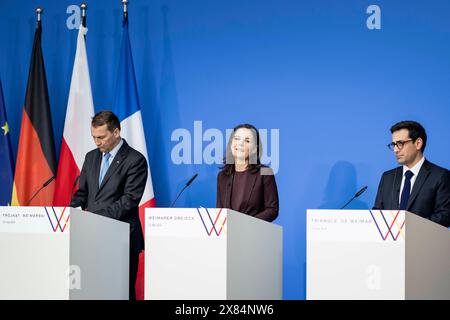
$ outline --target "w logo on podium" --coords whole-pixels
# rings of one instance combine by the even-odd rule
[[[66,208],[68,207],[45,207],[45,209],[50,225],[52,229],[55,233],[59,231],[62,232],[65,230],[70,218],[70,213],[66,215]]]
[[[387,241],[389,237],[392,241],[397,241],[400,235],[404,238],[405,212],[398,210],[397,212],[393,211],[382,211],[384,210],[375,211],[369,210],[372,217],[375,225],[383,241]]]
[[[224,229],[224,227],[226,223],[227,217],[223,218],[224,219],[220,218],[221,212],[222,212],[222,208],[218,209],[220,211],[216,212],[211,212],[206,208],[197,208],[197,211],[199,215],[205,230],[206,233],[210,238],[213,234],[213,230],[217,237],[219,237]]]

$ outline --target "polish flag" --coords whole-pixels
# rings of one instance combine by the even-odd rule
[[[89,72],[85,40],[85,36],[88,29],[80,25],[77,41],[77,45],[72,76],[63,134],[61,145],[59,163],[56,179],[56,184],[53,202],[53,206],[67,206],[70,202],[71,196],[76,190],[75,186],[77,183],[86,153],[96,148],[92,138],[90,129],[92,117],[94,116],[94,109]]]

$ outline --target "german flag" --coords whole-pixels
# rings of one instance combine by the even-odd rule
[[[49,101],[48,90],[45,69],[41,45],[41,36],[42,32],[41,21],[38,21],[35,32],[29,73],[24,107],[23,111],[13,188],[12,199],[12,205],[21,206],[29,205],[36,206],[52,206],[54,190],[54,181],[46,185],[40,192],[43,185],[56,175],[56,159],[55,148]],[[34,195],[36,197],[30,202]]]

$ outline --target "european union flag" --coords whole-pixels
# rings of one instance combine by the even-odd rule
[[[8,122],[7,123],[6,111],[2,87],[1,78],[0,81],[0,206],[10,205],[11,202],[13,182],[14,164]]]

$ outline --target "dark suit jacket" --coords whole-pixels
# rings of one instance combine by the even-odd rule
[[[102,160],[102,153],[97,149],[91,151],[86,155],[80,176],[79,184],[79,188],[73,196],[71,200],[70,207],[76,207],[81,206],[82,209],[104,216],[125,222],[130,223],[130,249],[136,253],[144,249],[144,241],[143,234],[139,218],[139,210],[138,206],[143,194],[145,188],[148,172],[147,161],[143,155],[129,146],[124,139],[123,144],[114,158],[100,186],[98,184],[100,168]]]
[[[251,184],[250,182],[251,187],[246,189],[244,197],[247,201],[244,205],[245,210],[241,211],[242,213],[250,215],[263,220],[271,222],[277,218],[279,210],[279,206],[278,193],[274,175],[261,175],[259,170],[256,172],[252,173]],[[228,176],[222,171],[218,173],[217,182],[217,189],[216,208],[231,208],[231,202],[232,188],[234,175]]]
[[[433,164],[426,160],[421,168],[413,186],[406,210],[411,212],[447,227],[450,227],[450,171]],[[400,190],[403,173],[403,168],[402,166],[395,169],[385,172],[382,177],[379,186],[374,207],[374,209],[395,210],[399,210],[399,200]]]

